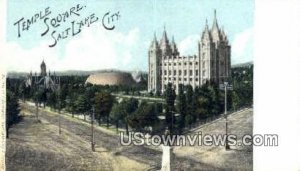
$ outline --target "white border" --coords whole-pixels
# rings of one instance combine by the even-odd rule
[[[254,147],[254,170],[265,171],[292,171],[300,170],[300,1],[296,0],[256,0],[255,9],[254,55],[254,130],[254,134],[278,134],[279,140],[279,147]]]
[[[7,54],[5,50],[5,48],[1,47],[4,45],[6,36],[5,37],[6,29],[6,0],[0,0],[0,170],[4,170],[6,169],[5,164],[6,141],[6,121],[5,123],[6,111],[6,72],[4,68],[5,68],[3,62],[1,62],[1,59],[5,59],[2,57]]]
[[[254,45],[254,112],[254,134],[259,133],[271,134],[275,133],[279,135],[279,147],[254,147],[254,170],[270,171],[283,170],[289,171],[300,170],[300,1],[296,0],[255,0],[255,22]],[[0,0],[0,34],[0,46],[5,40],[6,16],[6,1]],[[5,144],[3,147],[3,140],[1,139],[0,153],[0,170],[4,170],[5,164]],[[4,49],[0,47],[0,61],[5,53],[7,55]],[[3,64],[0,62],[0,74],[5,73]],[[0,112],[0,123],[3,123],[3,118],[4,114]],[[3,96],[3,90],[0,90],[1,101]],[[4,131],[0,129],[1,135]],[[0,108],[4,105],[0,105]]]

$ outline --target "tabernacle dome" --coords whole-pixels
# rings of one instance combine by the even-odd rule
[[[133,76],[129,73],[123,72],[105,72],[101,73],[98,73],[90,75],[87,79],[85,83],[87,84],[88,83],[95,85],[131,85],[136,83],[132,77]]]

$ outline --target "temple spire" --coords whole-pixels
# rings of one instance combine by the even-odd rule
[[[171,48],[173,54],[175,55],[179,55],[179,53],[175,42],[174,35],[172,35]]]
[[[160,41],[160,45],[162,49],[164,47],[165,50],[168,45],[169,47],[169,41],[167,36],[167,32],[165,26],[164,24],[164,29],[162,37]]]
[[[164,29],[162,37],[160,41],[160,44],[159,45],[162,51],[162,54],[165,55],[169,56],[171,52],[171,49],[167,35],[167,33],[165,25],[164,24]]]
[[[205,28],[203,32],[201,40],[202,38],[202,40],[205,39],[206,41],[210,41],[211,38],[209,29],[208,25],[208,21],[206,18],[206,21]]]
[[[214,19],[216,19],[216,9],[214,9]]]
[[[154,32],[154,40],[156,41],[157,40],[156,37],[156,32]]]
[[[162,40],[165,42],[167,42],[168,41],[166,29],[164,24],[164,28]]]
[[[214,19],[212,29],[216,28],[217,30],[218,28],[218,26],[216,12],[216,8],[214,11]]]
[[[157,39],[156,36],[156,32],[154,32],[154,36],[151,46],[152,49],[156,49],[158,45]]]
[[[172,35],[172,39],[171,44],[172,48],[176,48],[176,43],[175,42],[174,35]]]

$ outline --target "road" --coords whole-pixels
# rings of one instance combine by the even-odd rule
[[[118,98],[133,98],[139,100],[144,100],[154,102],[165,103],[165,99],[157,97],[153,97],[141,96],[128,95],[118,94],[112,93],[112,95]]]

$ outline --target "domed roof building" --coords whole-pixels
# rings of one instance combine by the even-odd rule
[[[133,76],[129,73],[123,72],[108,71],[106,72],[93,74],[88,77],[85,83],[87,84],[88,83],[95,85],[131,85],[136,84],[136,83],[132,77]]]

